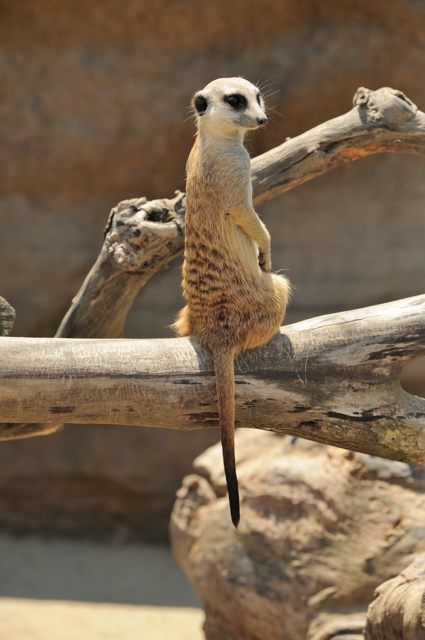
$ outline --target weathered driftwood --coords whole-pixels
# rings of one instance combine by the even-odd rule
[[[74,299],[70,308],[62,320],[55,337],[109,338],[122,336],[126,319],[136,296],[153,275],[167,267],[170,262],[181,253],[183,247],[184,203],[184,194],[177,192],[174,198],[149,201],[143,198],[122,201],[112,209],[105,231],[105,239],[98,257]]]
[[[154,274],[163,269],[182,252],[184,241],[184,223],[185,203],[184,194],[177,192],[174,198],[149,201],[141,198],[120,202],[111,212],[100,253],[56,332],[56,337],[113,338],[122,337],[126,317],[141,289]],[[359,88],[354,97],[354,108],[347,113],[322,124],[253,159],[252,166],[254,199],[257,204],[275,197],[336,167],[374,153],[385,152],[400,152],[421,153],[425,152],[425,116],[401,91],[385,88],[375,91]],[[61,423],[47,425],[37,424],[0,424],[0,432],[10,438],[17,438],[48,434],[60,429]]]
[[[402,638],[406,640],[425,640],[425,554],[421,554],[404,570],[397,576],[381,584],[376,591],[374,600],[369,607],[365,635],[365,640],[398,640]]]
[[[13,307],[2,297],[0,297],[0,336],[6,336],[10,335],[14,325],[16,315]]]
[[[285,327],[266,347],[243,354],[237,361],[237,422],[239,426],[254,427],[292,434],[320,442],[413,463],[425,464],[425,400],[407,394],[399,385],[400,371],[411,359],[425,353],[425,295],[394,302],[316,318]],[[50,422],[61,417],[72,423],[105,423],[185,429],[217,426],[217,413],[212,365],[204,353],[187,339],[140,340],[70,340],[18,338],[1,338],[0,343],[0,420],[7,422]]]
[[[140,290],[154,273],[165,267],[183,251],[183,244],[185,203],[184,194],[178,192],[175,198],[149,201],[143,198],[120,202],[111,212],[101,252],[57,331],[56,337],[121,337],[126,316]],[[359,87],[353,99],[354,107],[345,114],[330,120],[251,160],[254,200],[256,204],[264,202],[344,164],[372,154],[384,152],[425,153],[425,115],[401,92],[387,87],[374,91]]]

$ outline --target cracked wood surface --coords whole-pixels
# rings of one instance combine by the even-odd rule
[[[237,359],[237,425],[277,431],[337,446],[412,463],[425,464],[425,400],[408,394],[400,387],[400,374],[404,366],[414,358],[425,353],[425,295],[379,305],[315,318],[282,328],[279,334],[265,347],[244,354]],[[126,340],[106,340],[14,338],[0,338],[0,420],[4,422],[52,422],[60,418],[72,423],[103,423],[161,427],[175,429],[195,429],[218,426],[213,368],[205,353],[188,339]],[[7,438],[7,428],[0,437]]]

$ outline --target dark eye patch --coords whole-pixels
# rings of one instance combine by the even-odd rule
[[[224,96],[224,102],[228,103],[230,106],[236,110],[242,110],[246,109],[248,102],[245,96],[241,94],[232,94]]]
[[[207,100],[202,94],[198,94],[194,96],[193,103],[196,110],[199,115],[203,115],[203,114],[206,110],[208,105]]]

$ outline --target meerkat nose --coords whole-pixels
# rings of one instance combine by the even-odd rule
[[[267,117],[263,116],[265,117],[257,117],[257,119],[256,120],[259,125],[265,125],[267,122]]]

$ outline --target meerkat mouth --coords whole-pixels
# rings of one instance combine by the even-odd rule
[[[240,125],[245,128],[248,129],[254,130],[255,129],[262,128],[266,125],[267,121],[266,119],[264,122],[259,122],[255,119],[246,117],[247,118],[241,118],[240,121]]]
[[[260,124],[255,123],[251,124],[244,124],[243,126],[245,129],[254,130],[261,128],[262,128],[266,125],[264,124]]]

